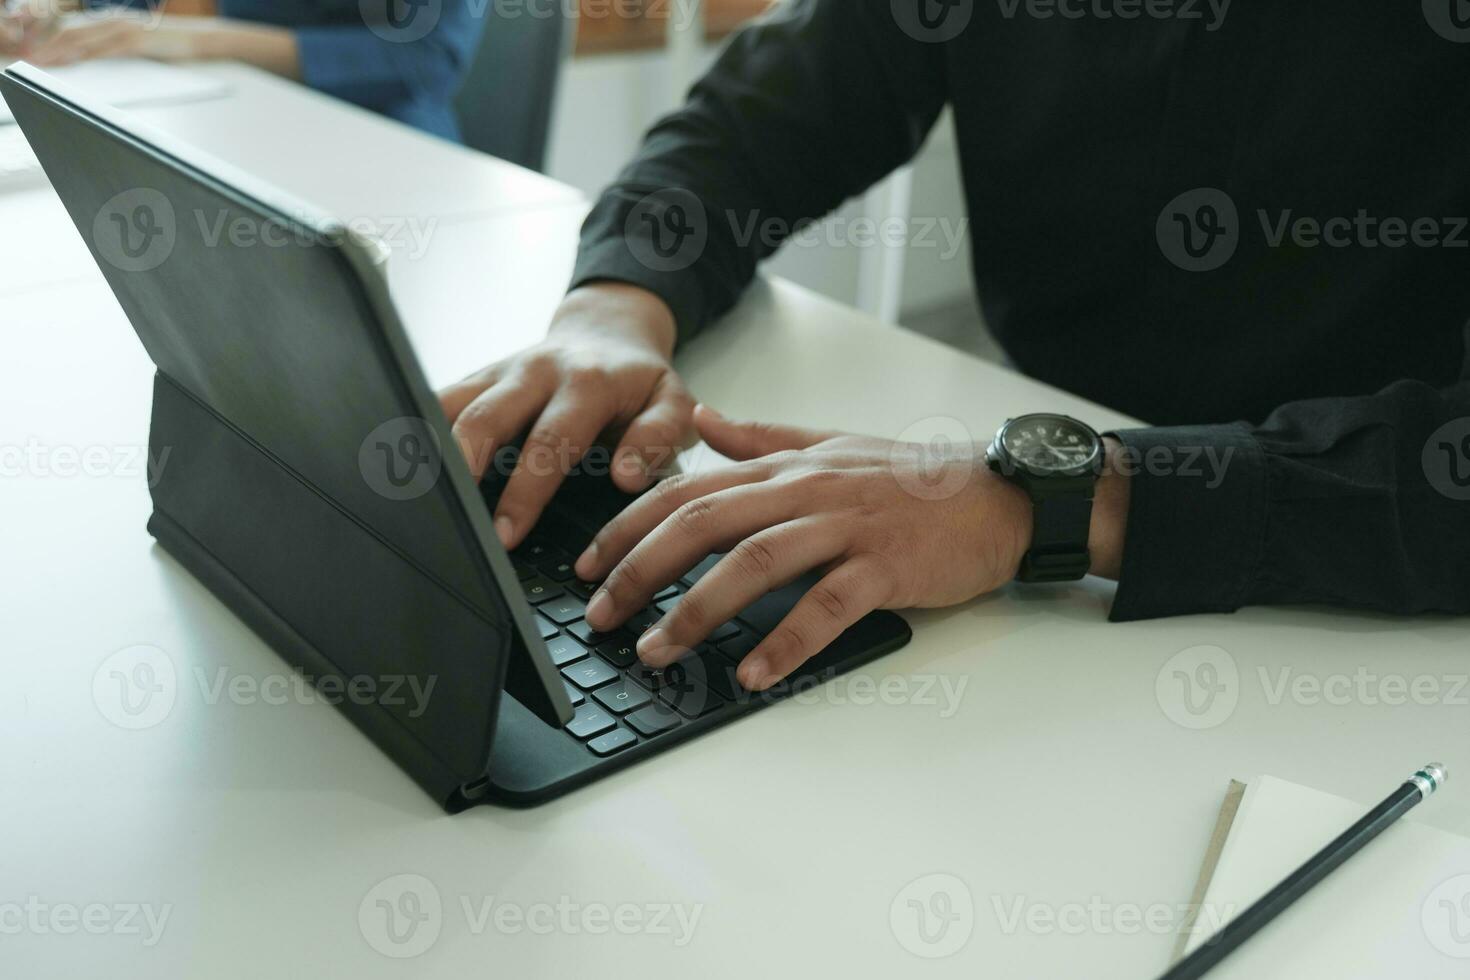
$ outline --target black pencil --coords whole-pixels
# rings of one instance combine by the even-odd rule
[[[1445,781],[1447,774],[1444,765],[1432,763],[1419,770],[1383,801],[1188,955],[1163,974],[1160,980],[1190,980],[1201,976],[1398,819],[1431,794]]]

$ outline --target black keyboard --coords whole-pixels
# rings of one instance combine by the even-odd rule
[[[714,631],[704,642],[664,670],[654,671],[641,664],[635,652],[638,635],[658,622],[679,598],[723,556],[711,555],[678,581],[659,592],[650,604],[609,634],[593,631],[584,619],[585,607],[598,585],[578,580],[571,566],[601,525],[631,500],[606,482],[584,477],[569,479],[525,541],[510,555],[523,592],[535,611],[535,620],[550,655],[560,672],[576,714],[564,730],[598,756],[610,756],[721,709],[761,699],[763,695],[744,690],[735,677],[737,665],[788,611],[800,594],[771,593]],[[486,497],[493,509],[494,499],[487,487]]]

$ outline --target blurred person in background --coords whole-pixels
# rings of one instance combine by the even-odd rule
[[[484,19],[472,13],[467,0],[446,0],[441,4],[404,5],[392,0],[164,0],[86,0],[0,0],[0,59],[23,59],[41,67],[59,67],[99,58],[148,58],[164,61],[228,59],[248,63],[448,139],[460,138],[452,101],[477,46]]]

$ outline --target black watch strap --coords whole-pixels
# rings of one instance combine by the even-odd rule
[[[1069,494],[1062,496],[1032,494],[1033,514],[1033,535],[1031,547],[1023,558],[1016,578],[1023,582],[1056,582],[1077,580],[1085,576],[1090,566],[1088,546],[1093,500],[1090,489],[1085,495]]]

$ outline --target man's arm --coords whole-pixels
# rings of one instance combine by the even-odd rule
[[[1256,430],[1242,425],[1127,430],[1109,436],[1107,466],[1097,488],[1089,546],[1098,575],[1121,573],[1113,620],[1233,609],[1249,603],[1317,602],[1400,612],[1470,612],[1470,377],[1447,390],[1403,381],[1372,397],[1303,401],[1283,407]],[[1013,578],[1032,537],[1031,509],[1020,489],[987,469],[974,446],[937,458],[923,447],[759,423],[734,423],[705,409],[695,417],[706,443],[738,462],[730,467],[668,479],[613,518],[576,562],[578,576],[603,581],[585,613],[593,628],[612,631],[704,554],[727,552],[637,643],[641,660],[660,668],[680,658],[761,594],[815,567],[823,577],[738,667],[740,683],[756,691],[770,687],[872,609],[951,605],[991,590]]]
[[[637,284],[659,296],[674,311],[682,341],[732,305],[754,276],[755,266],[804,221],[816,220],[914,156],[947,100],[944,46],[916,41],[901,30],[888,0],[792,0],[733,38],[709,73],[693,87],[688,102],[649,131],[639,155],[603,194],[585,224],[573,285],[603,279]]]
[[[1458,384],[1442,389],[1414,381],[1401,381],[1372,396],[1305,400],[1280,407],[1258,428],[1242,424],[1124,431],[1115,434],[1127,448],[1119,462],[1131,476],[1126,538],[1112,620],[1131,620],[1195,612],[1228,611],[1252,604],[1318,603],[1399,613],[1470,612],[1470,356]]]
[[[524,451],[496,507],[496,526],[508,547],[522,541],[561,482],[561,467],[575,462],[599,434],[616,436],[612,479],[627,492],[642,490],[693,433],[691,398],[669,362],[675,339],[686,339],[733,302],[752,277],[756,265],[799,220],[821,216],[913,156],[945,101],[946,79],[941,47],[913,41],[897,26],[888,0],[793,0],[733,40],[683,108],[663,120],[649,133],[641,153],[599,201],[585,225],[572,289],[554,317],[545,342],[467,377],[442,393],[442,403],[460,444],[478,475],[496,450],[527,432]],[[543,449],[557,466],[527,464]],[[703,233],[693,240],[677,237],[692,223]]]

